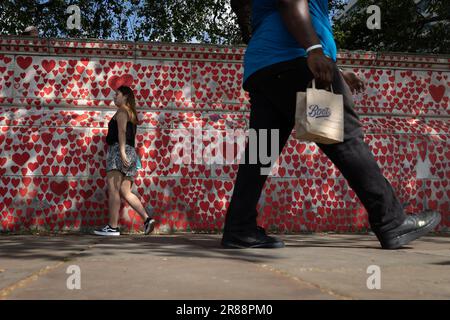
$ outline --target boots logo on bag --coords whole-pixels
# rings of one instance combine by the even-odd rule
[[[321,107],[318,105],[313,104],[313,105],[308,106],[309,111],[308,116],[315,118],[329,117],[331,114],[331,113],[328,107]]]

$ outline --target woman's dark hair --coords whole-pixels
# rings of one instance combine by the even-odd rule
[[[137,124],[138,122],[137,115],[135,98],[133,90],[129,87],[127,86],[120,86],[117,90],[121,92],[126,98],[127,104],[130,108],[129,112],[130,120],[133,124]]]

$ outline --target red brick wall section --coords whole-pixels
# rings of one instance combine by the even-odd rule
[[[157,232],[194,231],[214,232],[221,231],[237,173],[237,164],[175,163],[171,160],[180,138],[191,135],[205,146],[216,143],[193,132],[199,128],[205,132],[220,134],[239,129],[243,132],[248,128],[249,107],[247,94],[241,89],[244,47],[223,47],[199,45],[68,40],[32,40],[24,38],[1,38],[0,46],[0,231],[15,232],[32,230],[69,231],[86,231],[107,221],[107,194],[105,166],[107,123],[115,111],[112,99],[116,85],[127,84],[134,88],[137,98],[140,123],[137,139],[137,149],[142,158],[143,168],[136,179],[134,190],[158,218]],[[377,160],[403,202],[410,202],[409,211],[417,212],[425,208],[438,209],[444,217],[436,232],[448,233],[450,229],[449,197],[450,193],[449,107],[450,63],[449,57],[359,52],[340,52],[338,64],[360,73],[368,83],[366,93],[355,96],[356,107],[365,125],[366,138]],[[324,231],[354,232],[367,230],[368,224],[365,210],[340,173],[314,144],[297,142],[292,135],[280,156],[278,174],[268,178],[258,206],[259,223],[270,230],[281,232]],[[120,225],[125,230],[137,232],[143,227],[140,218],[125,202],[121,211]],[[234,141],[227,143],[239,152],[242,146]]]

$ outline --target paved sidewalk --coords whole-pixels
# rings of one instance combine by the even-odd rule
[[[56,235],[50,236],[18,235],[0,235],[0,299],[295,299],[450,299],[450,237],[425,237],[400,250],[390,251],[380,249],[375,237],[370,235],[316,234],[282,235],[287,245],[285,249],[271,250],[263,249],[225,250],[220,247],[220,235],[186,233],[173,235],[127,235],[116,238],[106,238],[87,235]],[[78,265],[81,271],[81,290],[67,290],[67,268],[71,265]],[[381,271],[381,289],[368,290],[366,282],[369,275],[366,268],[371,265],[378,265]]]

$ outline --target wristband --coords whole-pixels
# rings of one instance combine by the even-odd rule
[[[315,44],[317,45],[310,46],[310,47],[306,49],[306,53],[308,53],[313,50],[318,48],[322,48],[322,45],[320,44]]]

